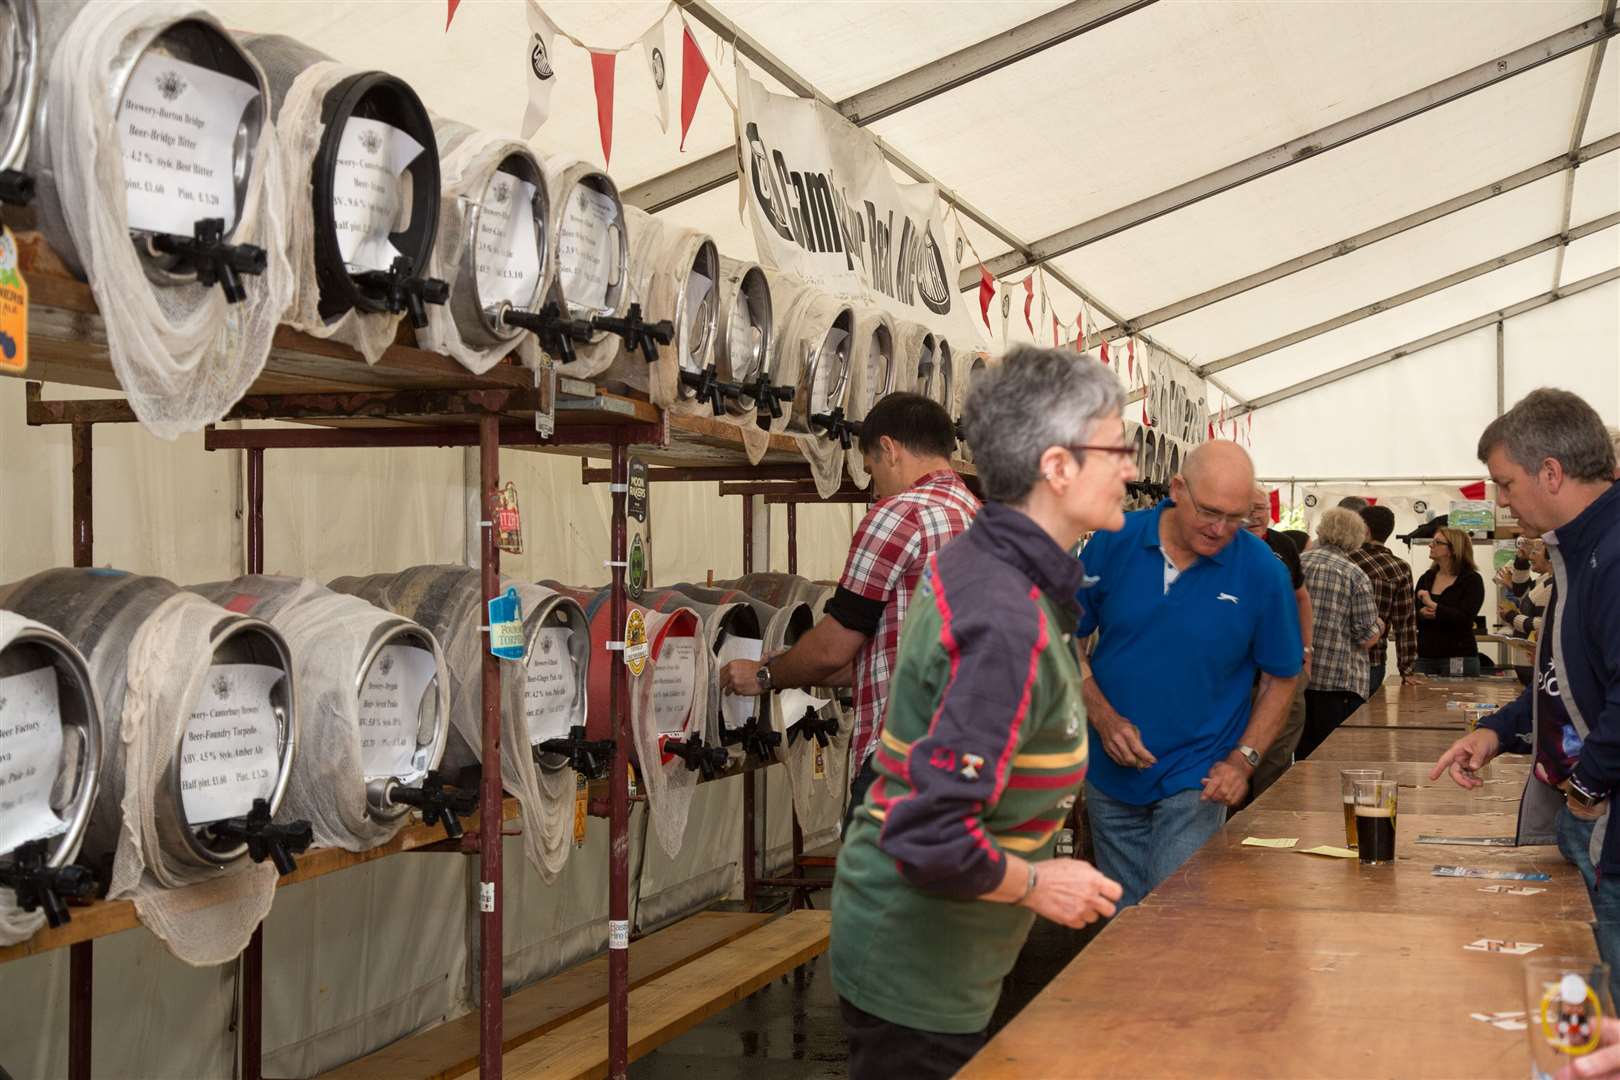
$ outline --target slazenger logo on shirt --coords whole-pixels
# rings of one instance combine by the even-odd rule
[[[1227,601],[1237,605],[1239,604],[1239,598],[1231,594],[1224,592],[1220,592],[1216,598],[1220,601]]]

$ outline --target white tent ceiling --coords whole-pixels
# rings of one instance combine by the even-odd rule
[[[927,80],[947,55],[1047,19],[1125,13],[878,120],[869,129],[997,225],[1002,237],[965,217],[968,239],[985,260],[1073,227],[1437,83],[1596,18],[1613,18],[1613,0],[1293,3],[1269,0],[1050,3],[822,0],[816,4],[714,0],[683,6],[719,83],[730,94],[739,51],[757,78],[773,62],[829,101],[839,102],[912,71]],[[1620,50],[1589,45],[1352,141],[1052,259],[1050,266],[1129,319],[1438,204],[1620,132]],[[1149,335],[1197,365],[1216,361],[1620,212],[1620,152],[1604,152],[1572,172],[1561,170],[1408,231],[1153,326]],[[431,108],[495,130],[514,131],[523,110],[526,27],[520,0],[464,0],[446,33],[443,2],[296,4],[243,1],[214,4],[233,27],[293,34],[347,62],[390,69],[413,83]],[[1227,369],[1219,378],[1245,401],[1620,266],[1620,225],[1547,250]],[[732,146],[732,114],[716,85],[708,86],[683,153],[676,132],[659,132],[651,84],[638,52],[620,56],[612,173],[625,190]],[[601,162],[595,105],[585,53],[559,43],[552,116],[534,141],[544,150]],[[596,46],[628,45],[666,8],[663,0],[602,3],[544,0],[543,7],[564,30]],[[728,254],[754,254],[731,183],[663,209],[670,218],[710,231]],[[1620,343],[1620,282],[1594,290],[1595,362],[1613,368]],[[1059,316],[1070,321],[1079,301],[1052,275],[1044,284]],[[1594,56],[1604,55],[1581,131],[1575,129]],[[1028,271],[1014,269],[1003,280],[1015,290]],[[1599,403],[1612,420],[1620,399]]]

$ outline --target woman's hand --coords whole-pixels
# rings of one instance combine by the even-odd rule
[[[1022,904],[1044,918],[1072,928],[1077,928],[1116,914],[1116,902],[1122,895],[1122,887],[1082,859],[1057,858],[1037,863],[1037,885]]]

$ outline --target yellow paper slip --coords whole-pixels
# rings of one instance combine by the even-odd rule
[[[1248,837],[1242,841],[1242,846],[1250,846],[1266,848],[1284,849],[1293,848],[1297,842],[1297,838],[1266,838]]]
[[[1358,857],[1357,852],[1351,849],[1335,846],[1322,845],[1307,849],[1300,849],[1299,853],[1317,855],[1345,859],[1354,859]]]

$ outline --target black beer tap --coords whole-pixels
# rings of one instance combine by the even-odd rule
[[[463,790],[452,784],[436,770],[428,771],[419,788],[391,784],[387,792],[388,801],[395,804],[411,806],[419,810],[424,824],[431,826],[442,822],[448,839],[457,839],[465,833],[460,818],[476,810],[479,803],[478,788]]]
[[[590,740],[587,736],[587,729],[581,725],[572,725],[568,737],[542,740],[535,748],[541,752],[566,756],[577,773],[589,780],[605,777],[615,745],[612,739]]]
[[[737,384],[720,381],[717,375],[717,367],[711,363],[700,372],[682,370],[679,374],[680,382],[694,391],[694,399],[700,403],[708,403],[714,415],[719,417],[725,410],[725,402],[728,397],[740,398],[744,393],[743,388]]]
[[[605,330],[621,337],[628,348],[634,351],[639,349],[648,363],[657,362],[657,346],[672,344],[676,329],[670,320],[651,322],[643,321],[640,303],[631,303],[625,317],[596,316],[591,319],[592,330]]]
[[[571,319],[564,316],[558,302],[548,302],[538,313],[503,305],[497,316],[498,322],[530,331],[535,334],[546,351],[564,363],[572,363],[576,358],[574,342],[588,343],[594,334],[590,320]]]
[[[245,843],[252,862],[262,862],[269,858],[283,877],[297,868],[292,856],[306,851],[314,839],[309,821],[297,821],[284,825],[272,824],[268,801],[256,797],[248,816],[215,822],[210,828],[219,837]]]
[[[71,921],[66,900],[89,900],[98,891],[94,875],[86,868],[74,865],[53,868],[48,865],[49,845],[44,839],[28,841],[13,851],[11,865],[0,865],[0,886],[13,890],[19,907],[27,913],[43,907],[48,925],[54,929]]]
[[[839,732],[839,727],[836,715],[823,716],[819,709],[807,706],[800,720],[789,728],[788,733],[790,742],[796,738],[807,740],[813,737],[825,748],[829,746],[831,738],[836,737]]]
[[[151,236],[151,246],[154,251],[174,257],[193,268],[200,284],[210,287],[219,283],[228,303],[234,304],[246,299],[246,291],[240,280],[242,274],[263,274],[267,268],[267,254],[264,248],[247,244],[232,244],[225,242],[224,220],[220,218],[197,219],[192,237],[161,233]]]
[[[859,426],[854,422],[846,420],[842,406],[835,406],[830,413],[813,414],[810,419],[813,424],[822,427],[826,438],[838,441],[841,447],[847,450],[851,448],[853,443],[853,429]]]
[[[449,300],[449,285],[440,279],[415,276],[412,258],[404,255],[396,255],[388,271],[366,271],[352,276],[356,286],[390,313],[408,312],[413,327],[420,329],[427,325],[425,304],[443,305]]]
[[[754,382],[745,386],[745,393],[756,401],[758,427],[769,431],[772,419],[780,419],[784,414],[780,403],[793,400],[797,394],[795,388],[787,386],[776,386],[770,383],[768,374],[762,370]]]
[[[750,716],[746,722],[737,728],[723,732],[721,742],[733,745],[741,745],[746,755],[753,757],[762,764],[768,763],[774,756],[775,749],[781,744],[781,734],[771,729],[768,723],[763,722],[759,716]]]
[[[664,741],[663,751],[681,759],[690,771],[699,771],[705,780],[715,779],[719,771],[725,768],[730,756],[723,746],[706,747],[701,734],[693,733],[684,741],[671,738]]]

